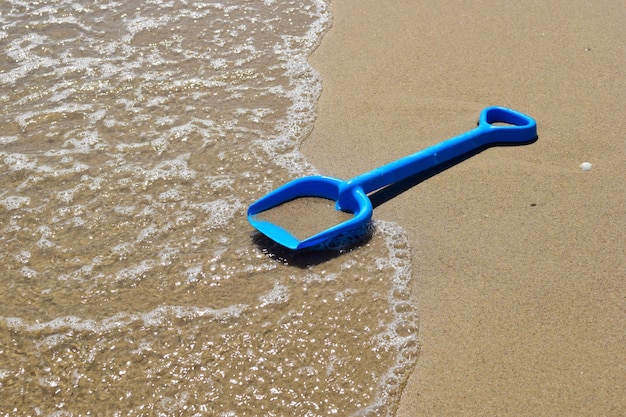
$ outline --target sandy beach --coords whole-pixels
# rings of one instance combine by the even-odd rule
[[[580,0],[569,2],[520,1],[494,2],[332,0],[333,25],[310,60],[323,77],[323,89],[314,130],[301,147],[308,160],[324,174],[348,178],[473,128],[482,108],[492,105],[508,106],[536,118],[540,139],[529,146],[491,148],[425,181],[375,209],[374,218],[395,221],[408,231],[414,256],[413,294],[419,307],[420,356],[404,389],[397,416],[493,415],[530,416],[626,416],[626,291],[625,258],[626,180],[624,139],[626,4],[612,0],[593,4]],[[584,161],[593,164],[589,172],[579,168]]]

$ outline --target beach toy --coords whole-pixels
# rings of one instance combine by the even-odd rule
[[[272,191],[249,206],[248,211],[248,220],[256,229],[276,242],[290,249],[297,250],[321,245],[339,236],[346,235],[367,226],[371,219],[373,207],[369,194],[441,166],[445,168],[455,161],[463,160],[491,146],[504,145],[515,145],[531,143],[537,139],[536,123],[532,118],[516,111],[502,107],[488,107],[481,112],[477,127],[460,135],[355,177],[347,181],[327,176],[312,176],[295,179]],[[289,201],[304,197],[316,197],[336,201],[335,208],[353,214],[351,218],[304,239],[299,239],[283,227],[258,217],[259,214]]]

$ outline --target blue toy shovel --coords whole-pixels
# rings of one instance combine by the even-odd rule
[[[345,235],[367,226],[371,219],[373,207],[368,194],[416,175],[450,162],[463,156],[491,146],[513,144],[525,144],[533,142],[537,137],[536,123],[532,118],[513,110],[501,107],[488,107],[482,111],[476,128],[460,135],[345,181],[336,178],[324,176],[312,176],[296,179],[274,190],[252,204],[248,210],[248,221],[259,231],[276,242],[290,249],[297,250],[321,245],[340,235]],[[257,218],[257,214],[292,200],[304,197],[317,197],[335,201],[337,210],[352,213],[354,217],[302,240],[280,226],[268,221]]]

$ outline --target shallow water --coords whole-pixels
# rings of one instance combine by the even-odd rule
[[[417,348],[415,311],[407,290],[412,260],[401,228],[379,221],[373,238],[344,253],[292,254],[259,237],[246,222],[247,205],[273,188],[297,176],[315,173],[296,148],[312,127],[321,86],[319,76],[305,60],[329,25],[328,5],[317,0],[200,2],[170,1],[63,1],[27,2],[15,0],[0,4],[0,119],[0,271],[0,415],[351,415],[392,415],[408,370],[414,364]]]

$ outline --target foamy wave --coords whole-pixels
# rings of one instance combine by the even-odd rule
[[[16,153],[0,152],[0,157],[3,157],[4,163],[9,169],[14,171],[25,170],[35,170],[37,167],[37,160],[26,155],[20,153]]]
[[[43,44],[48,41],[48,37],[33,33],[29,33],[10,42],[6,50],[7,56],[19,64],[19,66],[9,71],[0,73],[0,84],[14,84],[20,79],[32,72],[42,67],[47,68],[55,67],[59,62],[59,60],[46,57],[40,57],[32,53],[31,50]]]
[[[116,281],[138,281],[142,279],[142,277],[154,268],[155,264],[153,261],[147,260],[143,260],[140,264],[125,268],[117,272],[116,277]]]
[[[22,196],[8,196],[0,199],[0,205],[4,206],[8,210],[10,211],[18,209],[30,203],[30,198]]]
[[[228,224],[236,214],[243,211],[246,206],[238,199],[234,199],[230,202],[222,199],[208,202],[191,204],[191,207],[199,209],[207,214],[206,224],[209,230],[215,228]]]
[[[18,136],[0,136],[0,145],[6,145],[10,143],[15,142],[19,139]]]
[[[283,36],[283,44],[275,48],[283,58],[291,84],[289,90],[283,90],[292,103],[288,111],[288,117],[279,123],[279,133],[276,137],[257,141],[258,145],[267,153],[272,160],[293,174],[316,173],[316,169],[307,162],[297,148],[301,141],[310,133],[315,117],[315,108],[321,92],[321,78],[319,74],[308,62],[308,56],[318,44],[324,31],[329,27],[331,17],[327,4],[319,0],[314,2],[316,19],[303,37]]]
[[[196,176],[195,170],[190,167],[188,163],[191,154],[181,154],[175,158],[157,163],[153,168],[146,168],[139,166],[132,166],[128,165],[118,169],[118,172],[123,173],[125,172],[134,174],[142,177],[147,185],[158,180],[169,180],[176,179],[186,181],[193,180]]]
[[[260,304],[259,307],[264,307],[268,305],[279,304],[286,303],[289,299],[289,291],[287,287],[276,282],[275,285],[270,292],[259,297]]]
[[[392,350],[397,352],[395,363],[380,379],[381,394],[365,410],[369,413],[374,413],[391,397],[399,397],[400,382],[405,379],[407,373],[412,367],[416,361],[419,348],[418,341],[418,317],[410,298],[409,284],[412,273],[411,255],[407,237],[404,230],[397,223],[377,220],[375,224],[376,230],[385,237],[385,244],[389,252],[389,257],[376,258],[376,264],[379,269],[390,269],[394,272],[391,278],[392,285],[388,294],[388,299],[392,309],[394,318],[387,328],[376,336],[377,348],[385,351]]]
[[[4,317],[0,316],[0,320],[4,321],[9,329],[16,331],[36,332],[47,331],[59,332],[69,330],[100,333],[127,327],[131,323],[138,321],[143,322],[145,326],[158,327],[172,318],[192,320],[201,317],[207,317],[222,320],[238,317],[247,309],[247,305],[238,304],[219,309],[207,307],[189,306],[159,306],[152,310],[144,313],[118,313],[101,320],[86,319],[76,316],[69,316],[59,317],[45,322],[29,323],[18,317]]]

